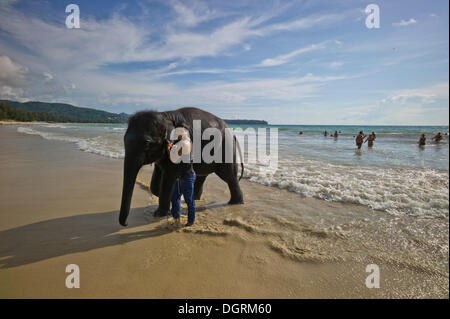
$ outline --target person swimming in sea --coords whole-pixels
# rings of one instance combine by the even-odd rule
[[[425,146],[426,144],[426,138],[425,134],[422,134],[420,138],[418,143],[420,147],[421,146]]]
[[[362,145],[364,141],[365,136],[363,132],[364,131],[360,131],[358,135],[356,137],[355,141],[358,149],[361,149]]]
[[[373,147],[374,141],[376,139],[376,135],[373,131],[372,133],[368,135],[364,143],[367,142],[368,142],[368,146],[369,148]]]
[[[336,130],[333,135],[330,135],[336,139],[337,137],[338,139],[338,133]]]
[[[433,140],[437,143],[438,143],[442,140],[443,136],[442,137],[441,132],[437,132],[439,133],[433,137]]]
[[[327,137],[328,133],[326,130],[323,132],[324,137]]]

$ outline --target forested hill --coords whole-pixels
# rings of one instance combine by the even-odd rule
[[[34,102],[21,102],[6,100],[0,100],[0,120],[31,121],[66,122],[93,123],[126,123],[128,119],[129,115],[125,113],[118,114],[90,108],[79,107],[68,104],[60,103]],[[267,125],[268,123],[262,120],[252,120],[226,119],[227,124],[239,124],[243,125],[250,124]]]
[[[56,118],[64,120],[64,122],[74,122],[97,123],[123,123],[127,122],[129,115],[124,113],[117,114],[90,108],[78,107],[69,104],[57,103],[35,102],[24,102],[24,103],[6,100],[0,100],[1,104],[9,106],[23,112],[29,112],[40,113],[40,118],[42,118],[44,113],[49,113],[56,116],[51,118]]]
[[[74,119],[63,115],[56,115],[51,113],[41,112],[32,112],[22,111],[0,101],[0,121],[5,120],[9,121],[30,122],[36,121],[41,122],[74,122]]]

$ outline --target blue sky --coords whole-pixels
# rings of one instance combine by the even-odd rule
[[[225,118],[263,119],[275,124],[449,125],[449,37],[448,1],[358,1],[354,0],[306,1],[179,1],[175,0],[161,1],[43,1],[1,0],[0,5],[0,98],[24,101],[32,100],[63,102],[115,112],[132,112],[148,108],[168,110],[184,106],[196,106]],[[364,9],[373,2],[380,7],[380,29],[368,29],[365,24],[366,16]],[[80,7],[80,29],[67,29],[65,8],[72,2]]]

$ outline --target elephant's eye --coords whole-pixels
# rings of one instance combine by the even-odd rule
[[[153,150],[158,147],[158,143],[157,143],[153,141],[147,140],[145,141],[144,150],[147,151]]]

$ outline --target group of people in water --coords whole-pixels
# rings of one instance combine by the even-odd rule
[[[358,149],[361,149],[362,145],[367,142],[369,148],[373,147],[376,136],[375,132],[370,133],[372,134],[366,135],[362,132],[361,130],[355,138],[355,142]],[[329,135],[334,138],[337,139],[341,131],[336,131],[332,134],[325,130],[323,133],[324,137],[326,137]],[[419,140],[418,144],[422,147],[426,145],[426,138],[425,134],[422,134]],[[440,131],[433,138],[434,143],[439,143],[442,139],[443,137]],[[304,133],[300,130],[297,134],[301,135]]]
[[[422,134],[418,142],[419,146],[422,147],[426,145],[426,138],[425,134]],[[438,132],[433,138],[433,140],[435,143],[439,143],[442,139],[443,137],[441,133],[442,132]]]
[[[358,135],[356,136],[355,141],[358,149],[361,149],[363,143],[368,142],[368,146],[369,148],[373,147],[374,142],[376,138],[376,135],[373,131],[371,134],[367,135],[364,134],[363,131],[360,131]]]
[[[366,135],[362,132],[364,131],[360,131],[358,135],[356,136],[355,141],[358,149],[361,149],[362,145],[367,142],[369,148],[373,147],[376,136],[375,132],[370,133],[372,134]],[[335,131],[334,133],[330,135],[332,137],[336,139],[338,138],[338,134],[342,132]],[[326,137],[330,134],[325,130],[323,133],[324,137]]]
[[[336,138],[338,137],[338,131],[335,131],[334,133],[329,136]],[[327,133],[329,132],[325,130],[323,134],[326,138],[327,137],[329,133]],[[340,131],[339,132],[340,134]]]

